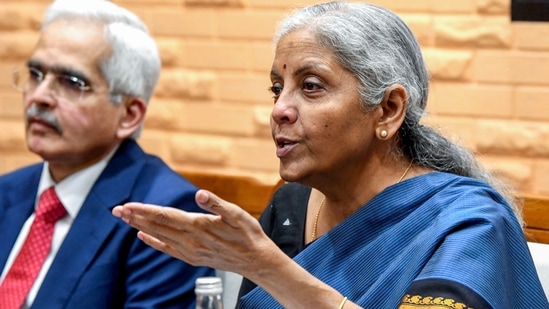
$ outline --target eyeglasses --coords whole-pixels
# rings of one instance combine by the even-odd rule
[[[51,83],[50,86],[52,94],[56,97],[75,102],[80,101],[83,97],[85,92],[93,91],[91,87],[86,81],[79,77],[64,73],[44,72],[37,68],[32,67],[21,69],[14,69],[13,74],[13,87],[24,93],[29,93],[35,91],[46,78],[48,74],[53,75],[54,78]]]

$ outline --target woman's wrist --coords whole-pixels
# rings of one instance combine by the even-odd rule
[[[338,309],[343,309],[345,304],[346,303],[348,298],[346,297],[344,297],[339,306]]]

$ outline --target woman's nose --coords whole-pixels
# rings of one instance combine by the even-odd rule
[[[296,101],[292,99],[289,94],[282,91],[276,101],[273,107],[271,115],[273,121],[278,124],[288,123],[292,123],[296,121],[298,113]]]

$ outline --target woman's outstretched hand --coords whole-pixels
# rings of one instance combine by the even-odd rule
[[[311,275],[281,251],[267,236],[256,219],[238,206],[223,200],[207,190],[199,190],[196,194],[196,201],[200,207],[210,212],[210,214],[187,212],[174,208],[140,203],[128,203],[114,208],[112,212],[114,216],[119,217],[127,223],[139,230],[138,237],[152,247],[196,266],[205,266],[238,273],[260,285],[286,308],[334,308],[340,303],[343,295]],[[307,301],[303,301],[303,295],[313,295]]]
[[[119,217],[125,222],[139,230],[138,237],[147,244],[158,250],[196,266],[208,266],[219,269],[232,271],[245,275],[253,271],[257,267],[261,267],[260,256],[268,257],[268,251],[277,249],[276,245],[265,235],[256,219],[237,205],[225,201],[207,190],[198,190],[195,198],[198,205],[212,214],[193,213],[174,208],[140,203],[128,203],[124,205],[115,207],[112,212],[114,216]]]

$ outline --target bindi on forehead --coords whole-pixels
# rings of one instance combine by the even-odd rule
[[[287,65],[285,63],[283,66],[283,69],[286,69]]]

